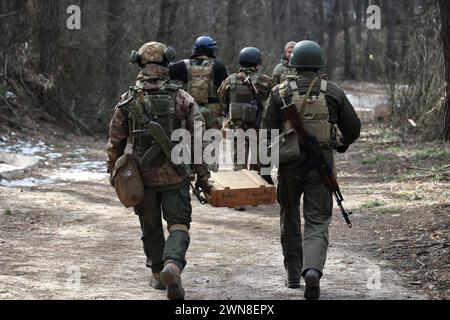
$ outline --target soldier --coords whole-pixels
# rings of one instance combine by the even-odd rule
[[[175,63],[170,66],[170,78],[175,81],[181,81],[184,85],[188,93],[192,95],[196,101],[205,120],[206,129],[214,128],[219,130],[222,128],[223,114],[222,107],[217,96],[217,90],[223,81],[228,77],[228,73],[224,64],[216,59],[215,52],[217,48],[217,44],[215,40],[208,36],[201,36],[196,41],[193,47],[191,58]],[[218,171],[218,164],[215,164],[210,167],[212,171]]]
[[[291,58],[293,49],[297,42],[291,41],[286,44],[284,53],[283,54],[281,61],[274,69],[272,77],[275,85],[283,83],[286,80],[287,76],[294,76],[295,74],[295,68],[289,66],[289,62]]]
[[[271,78],[259,72],[262,62],[262,56],[259,49],[252,47],[248,47],[241,50],[239,57],[239,63],[241,68],[235,73],[228,77],[221,85],[218,91],[220,102],[225,105],[224,111],[227,118],[223,128],[248,130],[255,129],[257,134],[260,128],[263,111],[263,104],[267,99],[273,86]],[[249,145],[248,140],[246,140],[245,149],[245,164],[237,164],[237,143],[234,144],[234,170],[237,171],[244,169],[248,169]],[[255,164],[250,166],[250,170],[260,171],[259,165]],[[252,92],[250,83],[245,80],[250,80],[257,92]],[[259,102],[255,101],[255,95],[259,98]]]
[[[301,41],[295,46],[290,64],[298,70],[296,77],[290,77],[282,84],[274,87],[268,100],[262,126],[265,129],[280,129],[283,137],[279,150],[280,161],[278,177],[278,201],[280,205],[281,229],[281,241],[287,274],[286,285],[290,288],[300,288],[300,277],[305,277],[306,286],[304,295],[306,299],[318,299],[320,295],[320,283],[326,259],[329,240],[329,225],[331,221],[333,201],[331,192],[324,180],[305,155],[307,151],[299,140],[300,133],[293,129],[292,123],[287,118],[287,110],[292,110],[302,121],[305,131],[316,138],[327,162],[334,168],[334,149],[341,153],[346,152],[349,146],[359,137],[361,125],[353,107],[340,87],[333,83],[327,81],[325,76],[319,77],[318,72],[324,65],[321,49],[317,43],[310,41]],[[300,197],[304,196],[303,214],[305,223],[303,242],[300,219]],[[311,93],[308,98],[304,97],[307,91]]]
[[[186,59],[170,65],[170,79],[181,81],[185,86],[187,90],[194,98],[199,106],[205,121],[206,129],[214,128],[221,129],[222,124],[221,120],[222,112],[219,100],[217,96],[217,90],[221,83],[228,77],[228,73],[224,64],[216,59],[215,52],[217,48],[217,44],[215,40],[208,36],[201,36],[196,41],[193,47],[191,59]]]
[[[172,130],[184,127],[193,134],[194,124],[204,130],[204,120],[195,101],[188,93],[169,83],[169,72],[170,50],[163,44],[156,42],[150,42],[143,45],[138,52],[132,53],[132,61],[138,63],[142,69],[138,75],[136,85],[123,95],[115,109],[111,120],[109,138],[107,149],[108,161],[108,171],[112,173],[116,160],[124,154],[127,141],[131,142],[133,155],[140,161],[140,169],[145,189],[145,199],[133,209],[139,218],[143,235],[142,239],[147,261],[146,265],[152,270],[151,286],[160,290],[167,290],[167,297],[172,300],[184,299],[184,291],[181,284],[181,273],[186,264],[185,255],[190,242],[189,232],[192,212],[189,184],[185,176],[179,174],[162,152],[157,153],[150,163],[144,163],[144,155],[151,151],[159,142],[150,135],[134,136],[143,127],[129,110],[131,104],[140,104],[151,119],[159,124],[170,139]],[[195,165],[198,177],[196,185],[209,192],[209,172],[204,165]],[[168,226],[169,235],[166,242],[161,219],[161,209]]]

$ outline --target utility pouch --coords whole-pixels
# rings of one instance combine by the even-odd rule
[[[116,193],[121,203],[127,208],[133,207],[141,203],[144,198],[144,185],[137,164],[136,160],[131,154],[125,154],[116,161],[113,176]]]
[[[298,137],[296,131],[292,128],[282,133],[270,147],[273,151],[277,146],[279,149],[279,163],[282,164],[293,161],[298,160],[300,156],[300,149]]]

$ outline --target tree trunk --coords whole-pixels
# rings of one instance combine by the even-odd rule
[[[58,25],[59,1],[55,0],[41,0],[39,3],[40,7],[39,14],[39,47],[40,51],[39,68],[40,72],[48,76],[55,76],[57,72],[58,60],[58,39],[59,29]]]
[[[338,31],[339,22],[338,19],[339,15],[333,14],[329,25],[329,39],[327,53],[327,57],[326,72],[330,78],[332,77],[336,62],[336,38]],[[342,0],[335,0],[334,13],[338,13],[341,12],[341,8]]]
[[[317,16],[318,14],[317,21],[317,40],[321,47],[324,47],[325,43],[324,37],[325,29],[325,24],[324,11],[323,2],[322,0],[317,2]]]
[[[439,2],[441,17],[441,35],[443,43],[443,47],[445,59],[445,76],[447,87],[446,85],[445,110],[445,119],[444,138],[446,141],[450,141],[450,2],[447,0],[440,0]]]
[[[242,0],[229,0],[227,8],[227,21],[226,32],[227,36],[226,38],[229,43],[236,44],[237,37],[236,30],[239,30],[240,7],[242,4]],[[237,56],[239,52],[239,48],[234,48],[236,47],[229,45],[231,46],[226,46],[224,54],[226,61],[231,62],[231,65],[236,66],[238,61]]]
[[[174,27],[176,22],[176,18],[177,10],[179,6],[179,0],[161,0],[161,6],[159,20],[159,25],[157,33],[157,41],[161,42],[168,45],[173,45],[174,39]]]
[[[414,21],[414,4],[412,1],[404,0],[402,2],[402,23],[400,33],[401,31],[401,61],[404,61],[409,48],[409,34]]]
[[[123,15],[126,8],[124,7],[123,2],[112,0],[108,0],[108,11],[107,38],[106,45],[107,43],[106,57],[104,65],[106,78],[112,79],[104,82],[105,95],[111,99],[107,101],[108,105],[112,105],[117,102],[120,95],[121,63],[123,61],[123,57],[117,53],[120,52],[123,41],[123,36],[125,31],[120,19]],[[143,44],[136,44],[139,46]]]
[[[387,11],[386,18],[387,33],[386,38],[386,52],[385,73],[388,78],[393,80],[395,80],[391,78],[395,76],[396,68],[396,55],[397,57],[395,43],[396,25],[395,27],[396,12],[395,10],[396,6],[393,2],[389,0],[384,0],[384,9],[386,13]]]
[[[45,76],[48,80],[42,87],[42,102],[47,109],[54,112],[59,110],[59,102],[57,88],[58,60],[58,43],[59,29],[58,24],[59,4],[59,0],[41,0],[39,3],[39,19],[38,17],[39,29],[38,35],[39,43],[39,72]]]
[[[362,39],[362,0],[354,0],[354,9],[356,17],[356,23],[355,27],[356,39],[359,46],[361,45]]]
[[[303,0],[302,2],[296,1],[291,1],[291,8],[290,13],[291,17],[290,22],[294,27],[293,32],[291,38],[297,41],[307,40],[311,38],[311,34],[310,33],[312,24],[313,8],[311,0]]]
[[[343,22],[344,33],[345,45],[345,56],[344,75],[346,79],[354,79],[355,77],[353,69],[352,46],[351,36],[350,31],[350,25],[349,8],[350,10],[349,1],[351,0],[343,0],[342,6]]]

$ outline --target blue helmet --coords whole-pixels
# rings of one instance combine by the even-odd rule
[[[215,50],[217,47],[217,42],[212,38],[208,36],[200,36],[196,41],[194,45],[194,50],[197,49],[210,49]]]

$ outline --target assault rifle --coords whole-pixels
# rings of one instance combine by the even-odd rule
[[[201,194],[202,190],[196,189],[191,180],[190,168],[188,165],[184,164],[177,165],[172,162],[171,155],[173,146],[172,142],[164,131],[160,124],[150,119],[147,114],[142,103],[138,102],[139,103],[130,103],[128,108],[138,124],[144,127],[144,129],[132,131],[133,135],[148,135],[152,137],[156,143],[156,144],[147,151],[142,158],[141,163],[146,163],[151,162],[152,159],[162,152],[169,162],[170,165],[182,176],[188,180],[193,193],[202,205],[206,204],[207,200]]]
[[[344,208],[342,203],[344,200],[337,181],[332,169],[330,165],[325,158],[321,148],[315,136],[311,135],[304,129],[303,116],[305,105],[317,79],[316,77],[311,83],[303,100],[300,112],[298,111],[294,101],[287,105],[283,99],[283,106],[282,110],[286,111],[286,118],[290,121],[300,137],[300,146],[302,151],[304,151],[308,162],[310,162],[319,173],[333,194],[343,216],[349,228],[353,226],[349,216],[353,213],[351,212],[347,212]]]
[[[258,110],[256,118],[256,124],[260,124],[261,119],[264,112],[264,107],[260,99],[258,91],[252,82],[250,76],[247,76],[244,81],[244,83],[249,89],[251,93],[257,104]]]

